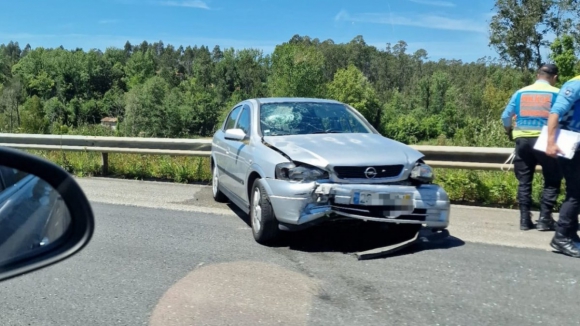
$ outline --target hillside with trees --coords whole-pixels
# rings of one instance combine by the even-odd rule
[[[296,35],[288,42],[277,46],[272,55],[264,55],[257,49],[225,49],[200,46],[175,47],[161,43],[132,45],[127,43],[124,49],[109,48],[102,52],[98,50],[32,49],[27,45],[23,50],[15,41],[0,47],[2,55],[2,95],[0,101],[0,131],[5,132],[46,133],[74,133],[77,129],[100,124],[101,118],[114,117],[121,121],[117,132],[122,136],[173,137],[210,136],[224,112],[239,100],[251,97],[284,96],[303,96],[335,99],[349,103],[362,112],[383,134],[406,143],[415,143],[439,138],[450,139],[455,144],[501,146],[504,139],[488,140],[464,136],[475,128],[476,135],[489,136],[489,132],[501,132],[497,121],[503,107],[512,92],[532,80],[533,73],[483,58],[477,62],[467,63],[455,60],[428,61],[425,49],[410,54],[404,41],[380,49],[367,45],[361,35],[347,44],[336,44],[331,40],[321,41]]]

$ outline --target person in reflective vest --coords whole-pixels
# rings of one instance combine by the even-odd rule
[[[578,229],[578,217],[580,210],[580,149],[577,149],[572,159],[557,157],[557,154],[562,152],[556,144],[556,135],[559,128],[573,132],[580,133],[580,75],[566,82],[561,88],[555,104],[552,106],[548,122],[548,136],[546,154],[559,160],[560,166],[565,180],[566,190],[566,198],[560,209],[558,222],[554,236],[550,244],[552,248],[562,253],[573,257],[580,258],[580,238],[577,233]]]
[[[515,142],[514,172],[519,183],[517,195],[520,212],[520,230],[528,230],[534,228],[531,211],[532,198],[532,183],[536,167],[538,163],[542,168],[544,180],[539,218],[537,222],[536,229],[543,231],[554,230],[555,222],[552,217],[552,212],[558,197],[563,177],[559,168],[557,159],[549,156],[543,152],[534,150],[534,146],[540,134],[542,127],[546,125],[551,108],[555,101],[560,90],[555,85],[558,75],[558,68],[552,64],[544,64],[537,70],[537,79],[534,84],[521,88],[513,94],[501,117],[507,133]],[[512,126],[512,117],[515,117],[515,127]]]

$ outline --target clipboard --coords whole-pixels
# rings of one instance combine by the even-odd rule
[[[558,156],[563,157],[569,159],[573,158],[578,147],[580,142],[580,133],[561,129],[556,130],[556,143],[563,153],[559,153]],[[534,149],[539,151],[546,152],[547,148],[548,132],[548,127],[543,125],[540,135],[537,140],[534,146]]]

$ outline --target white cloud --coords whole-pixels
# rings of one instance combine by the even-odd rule
[[[380,24],[409,26],[430,28],[435,29],[487,33],[487,26],[482,18],[481,21],[470,19],[455,19],[433,14],[406,16],[394,13],[370,13],[350,14],[346,11],[342,9],[335,17],[335,21],[343,21]]]
[[[456,6],[454,3],[447,1],[426,0],[425,0],[408,0],[410,1],[418,4],[422,4],[426,5],[444,7],[454,7]]]
[[[206,2],[205,2],[201,0],[187,0],[185,1],[162,1],[158,3],[165,6],[188,7],[189,8],[210,9]]]

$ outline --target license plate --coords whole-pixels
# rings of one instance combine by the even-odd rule
[[[351,203],[355,205],[376,206],[397,206],[408,207],[413,206],[413,198],[412,194],[404,193],[381,193],[358,191],[354,191],[351,198]]]

